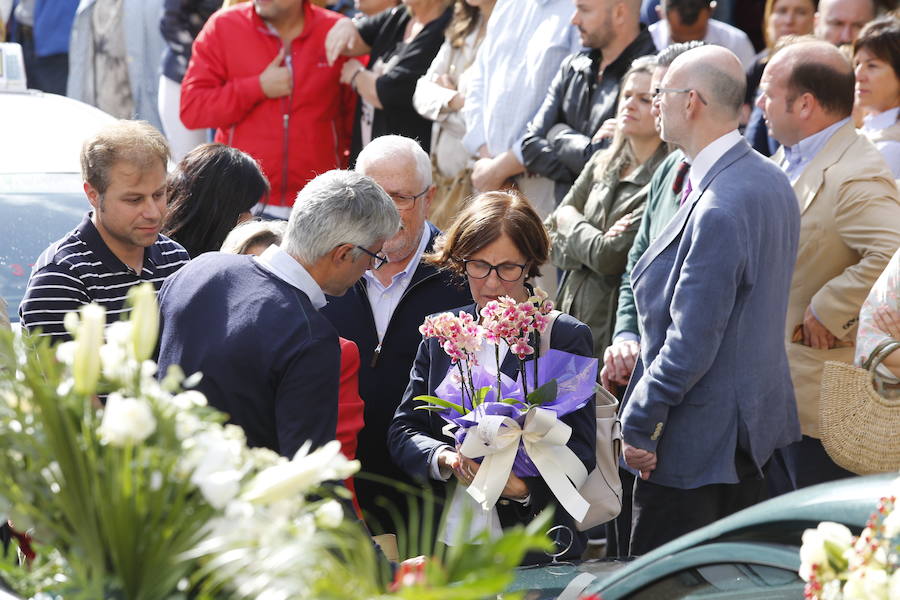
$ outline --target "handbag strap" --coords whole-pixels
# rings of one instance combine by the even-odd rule
[[[900,341],[890,338],[879,343],[872,352],[867,359],[863,362],[862,367],[874,374],[877,367],[892,353],[900,347]]]
[[[561,311],[554,309],[548,314],[549,320],[547,325],[543,333],[539,333],[539,356],[546,356],[550,349],[550,339],[553,326],[557,318],[561,313]]]

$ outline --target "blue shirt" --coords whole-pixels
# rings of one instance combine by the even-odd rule
[[[799,178],[806,166],[822,149],[837,130],[850,120],[849,116],[818,132],[803,139],[793,146],[784,146],[784,159],[781,165],[792,184]]]

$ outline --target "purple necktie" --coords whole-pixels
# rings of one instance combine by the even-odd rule
[[[680,205],[684,204],[691,193],[692,189],[692,186],[690,178],[688,178],[687,183],[685,187],[680,201]]]

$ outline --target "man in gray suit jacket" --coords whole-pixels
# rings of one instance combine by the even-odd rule
[[[642,554],[680,535],[764,499],[766,489],[761,470],[776,449],[799,439],[799,425],[783,338],[787,301],[799,237],[799,211],[791,186],[781,170],[752,150],[736,130],[746,81],[740,62],[728,49],[708,45],[688,52],[674,60],[655,96],[654,105],[663,139],[680,147],[692,165],[681,209],[633,268],[632,282],[642,336],[641,356],[626,393],[623,420],[626,464],[639,474],[634,491],[631,554]]]

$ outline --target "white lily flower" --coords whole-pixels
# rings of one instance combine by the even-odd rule
[[[100,348],[103,344],[106,312],[104,308],[96,304],[89,304],[81,308],[81,318],[76,331],[75,337],[76,347],[73,362],[73,370],[74,388],[77,393],[91,395],[95,393],[101,370]]]
[[[131,336],[131,345],[134,358],[140,362],[150,358],[155,348],[158,334],[159,322],[159,314],[155,291],[152,285],[148,283],[132,287],[127,294],[132,305],[131,320],[132,327]]]
[[[144,400],[133,398],[126,398],[118,393],[113,393],[108,397],[99,431],[102,439],[111,445],[120,447],[130,444],[134,444],[142,442],[150,436],[156,429],[156,420],[148,403]]]

